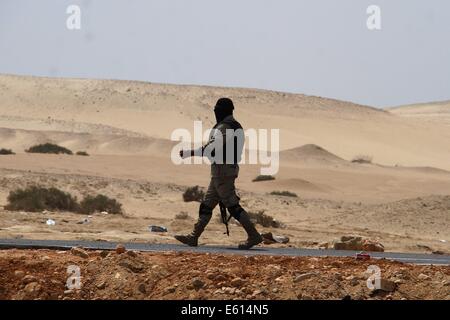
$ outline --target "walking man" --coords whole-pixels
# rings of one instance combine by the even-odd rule
[[[176,235],[175,238],[179,241],[190,246],[198,246],[198,239],[211,219],[213,210],[220,202],[226,207],[231,216],[238,220],[247,233],[248,237],[246,241],[240,243],[238,248],[243,250],[248,249],[262,242],[262,238],[251,221],[247,213],[239,204],[239,198],[236,193],[235,186],[235,181],[238,176],[239,170],[238,164],[241,159],[245,138],[242,126],[234,119],[233,114],[234,106],[232,100],[228,98],[221,98],[217,102],[214,108],[216,123],[211,132],[208,143],[199,149],[193,150],[184,150],[180,151],[180,156],[184,158],[196,156],[207,156],[211,161],[211,180],[204,199],[200,205],[198,222],[194,225],[194,229],[189,235]]]

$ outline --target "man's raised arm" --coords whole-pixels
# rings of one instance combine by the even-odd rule
[[[222,134],[221,130],[216,130],[216,132],[211,137],[209,141],[203,146],[196,149],[185,150],[181,150],[179,154],[180,154],[180,157],[184,159],[187,158],[196,156],[203,157],[204,153],[205,150],[209,147],[214,147],[213,143],[214,143],[217,134],[221,135]]]

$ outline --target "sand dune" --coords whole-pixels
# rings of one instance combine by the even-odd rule
[[[450,116],[450,101],[444,101],[440,102],[435,102],[419,104],[408,105],[389,108],[389,112],[396,114],[407,116],[435,117],[442,117],[442,116],[446,117]]]
[[[47,131],[31,130],[0,128],[1,146],[5,148],[14,149],[16,153],[22,153],[31,146],[48,142],[57,144],[65,147],[73,151],[87,151],[91,154],[155,154],[169,154],[175,143],[169,140],[155,138],[144,136],[136,136],[124,134],[103,134],[60,131]]]
[[[2,75],[0,79],[0,127],[36,130],[99,133],[98,130],[123,131],[159,139],[169,139],[174,128],[185,128],[193,130],[193,120],[203,120],[205,127],[214,124],[211,107],[220,96],[229,96],[235,100],[237,107],[236,113],[245,128],[281,128],[280,142],[282,150],[294,148],[307,144],[315,144],[344,159],[350,159],[359,154],[367,154],[373,157],[375,162],[388,165],[419,166],[430,166],[450,170],[450,149],[445,147],[450,139],[450,131],[445,124],[430,123],[365,106],[324,98],[252,89],[225,88],[194,86],[179,86],[128,81],[38,78]]]
[[[444,101],[440,102],[435,102],[402,106],[390,108],[387,110],[393,114],[412,119],[417,119],[423,122],[442,125],[450,126],[450,101]]]

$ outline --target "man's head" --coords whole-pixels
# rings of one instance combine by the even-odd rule
[[[217,102],[214,108],[214,111],[217,123],[221,122],[224,118],[228,116],[233,114],[234,106],[232,100],[228,98],[220,98]]]

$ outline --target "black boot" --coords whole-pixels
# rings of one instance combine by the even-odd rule
[[[263,240],[262,236],[259,234],[254,225],[251,221],[246,211],[239,205],[229,208],[230,213],[234,218],[238,220],[247,233],[248,237],[246,241],[239,243],[238,248],[243,250],[247,250],[256,245],[260,244]]]
[[[198,220],[194,226],[193,230],[190,234],[186,235],[175,235],[174,238],[183,243],[193,247],[198,246],[198,240],[200,236],[209,222],[211,218],[212,214],[212,210],[204,204],[200,204],[199,215]]]

